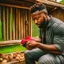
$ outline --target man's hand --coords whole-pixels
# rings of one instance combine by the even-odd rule
[[[29,40],[28,42],[27,40],[26,47],[26,48],[30,50],[36,48],[38,43],[37,42],[33,40]]]

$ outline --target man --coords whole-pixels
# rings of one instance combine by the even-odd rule
[[[33,40],[31,41],[27,41],[27,43],[26,48],[29,49],[25,52],[25,56],[26,64],[35,64],[35,61],[38,61],[38,64],[64,64],[64,57],[63,53],[64,49],[64,23],[60,20],[48,15],[47,9],[46,9],[45,5],[41,3],[36,3],[38,4],[34,4],[31,8],[31,12],[32,18],[33,19],[35,24],[39,27],[40,31],[40,37],[39,35],[40,39],[40,43],[38,43],[38,42]]]

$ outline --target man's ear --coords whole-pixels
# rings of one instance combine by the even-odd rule
[[[46,13],[46,20],[48,21],[50,19],[48,15]]]
[[[46,13],[45,18],[47,22],[48,19],[48,15]]]

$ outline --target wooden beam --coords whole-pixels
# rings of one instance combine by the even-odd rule
[[[60,7],[64,8],[64,5],[57,2],[45,0],[36,0],[36,1],[49,5],[53,6]]]
[[[4,4],[0,3],[1,6],[5,6],[12,7],[18,8],[27,9],[31,9],[29,7],[25,7],[16,5],[8,4]]]
[[[17,44],[20,44],[21,40],[9,40],[7,41],[0,41],[0,46],[5,46]]]

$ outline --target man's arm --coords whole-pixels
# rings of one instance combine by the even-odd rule
[[[30,50],[34,48],[39,48],[47,52],[55,54],[61,54],[63,52],[58,51],[58,50],[54,44],[50,45],[39,43],[35,41],[28,41],[26,47],[26,48]]]
[[[37,47],[46,51],[50,53],[57,54],[62,54],[62,52],[58,51],[58,50],[55,46],[54,44],[50,45],[48,45],[39,43],[38,42]]]
[[[39,38],[35,38],[33,39],[37,42],[41,42],[41,39]]]

